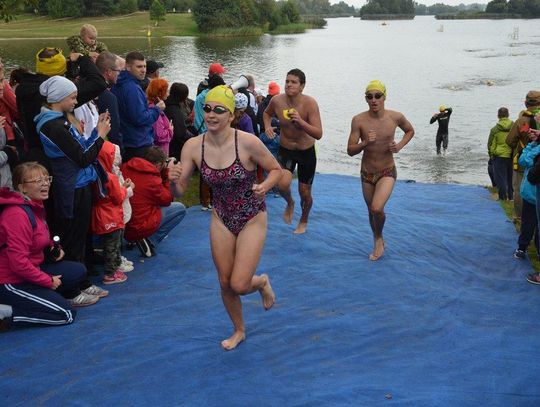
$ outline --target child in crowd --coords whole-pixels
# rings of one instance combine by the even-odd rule
[[[112,172],[118,177],[119,183],[125,187],[127,192],[127,197],[122,201],[123,215],[123,221],[125,226],[131,218],[132,210],[129,199],[133,196],[133,189],[135,188],[135,184],[129,179],[124,179],[123,175],[120,168],[122,164],[122,159],[120,147],[114,143],[115,153]],[[124,272],[131,272],[134,268],[134,263],[130,261],[125,257],[121,255],[121,264],[119,269]],[[123,232],[122,234],[122,241],[123,239]]]
[[[162,149],[167,157],[169,156],[169,144],[173,137],[173,127],[171,122],[162,110],[158,117],[158,118],[153,125],[154,133],[154,144]],[[159,101],[167,99],[168,95],[168,83],[165,79],[159,78],[151,80],[146,90],[147,100],[148,98],[149,107],[154,107]]]
[[[118,176],[113,173],[113,165],[115,158],[115,144],[105,140],[97,158],[103,168],[107,172],[108,180],[106,187],[108,192],[107,196],[97,199],[92,209],[92,216],[91,229],[93,234],[102,235],[104,257],[105,261],[105,275],[103,279],[104,284],[124,283],[128,278],[120,268],[121,264],[121,247],[124,225],[122,204],[127,195],[127,191],[126,187],[130,187],[130,181],[125,181],[123,185],[120,184]]]
[[[67,38],[67,44],[71,51],[85,55],[90,56],[94,61],[101,52],[108,50],[106,45],[103,42],[97,41],[97,29],[92,24],[84,24],[80,30],[80,35],[75,35]]]
[[[151,257],[155,255],[155,248],[168,234],[171,230],[179,224],[184,217],[186,212],[185,206],[180,202],[175,201],[170,187],[169,172],[169,166],[176,166],[169,161],[161,148],[152,145],[147,151],[144,158],[135,157],[122,165],[122,173],[134,181],[137,186],[130,202],[133,211],[133,215],[125,230],[127,240],[136,243],[143,257]]]

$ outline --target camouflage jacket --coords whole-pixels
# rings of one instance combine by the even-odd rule
[[[100,53],[108,50],[106,45],[102,42],[96,40],[95,44],[92,46],[86,44],[79,35],[75,35],[67,38],[67,43],[69,48],[71,52],[76,52],[80,53],[84,55],[89,55],[90,52],[95,52]]]

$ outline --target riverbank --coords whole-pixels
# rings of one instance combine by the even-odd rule
[[[80,27],[84,24],[92,24],[97,28],[99,38],[103,39],[110,38],[143,38],[148,36],[158,38],[172,36],[218,36],[222,37],[235,36],[261,36],[265,31],[261,27],[243,27],[236,29],[219,29],[211,33],[201,33],[191,13],[168,13],[165,20],[156,25],[150,20],[148,12],[137,12],[127,15],[108,17],[99,17],[52,19],[47,16],[37,16],[30,14],[19,15],[16,19],[8,23],[0,22],[0,40],[33,39],[50,39],[65,38],[79,32]],[[271,34],[285,34],[302,33],[311,28],[322,28],[320,24],[308,22],[278,26]]]
[[[199,32],[196,24],[190,13],[170,13],[166,15],[166,20],[162,22],[156,27],[149,17],[148,12],[137,12],[132,14],[112,17],[101,17],[54,20],[46,16],[22,15],[8,23],[1,23],[0,38],[10,40],[18,38],[25,39],[37,38],[41,39],[64,38],[78,33],[82,25],[88,23],[94,25],[98,31],[99,38],[140,37],[146,37],[149,31],[152,37],[177,36],[198,36]]]

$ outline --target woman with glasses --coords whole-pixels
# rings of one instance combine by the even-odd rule
[[[8,188],[0,188],[0,330],[5,329],[11,324],[40,324],[59,325],[72,323],[76,314],[72,302],[64,298],[74,298],[80,294],[78,286],[85,277],[86,269],[81,263],[63,260],[64,254],[62,249],[55,248],[51,241],[46,221],[43,201],[47,199],[52,178],[44,167],[34,161],[18,165],[14,170],[13,175],[14,192]]]
[[[233,349],[246,338],[240,296],[259,291],[263,301],[263,306],[267,310],[273,306],[275,297],[267,274],[255,275],[265,241],[267,225],[267,213],[264,199],[265,195],[281,178],[281,169],[278,163],[261,141],[253,135],[231,128],[235,107],[235,98],[232,90],[225,86],[217,86],[207,93],[203,110],[207,132],[187,141],[182,151],[181,169],[178,173],[171,169],[170,177],[177,194],[182,194],[186,189],[192,173],[196,167],[200,169],[203,179],[212,187],[214,204],[210,229],[211,251],[218,274],[223,302],[234,327],[234,334],[220,343],[225,350]],[[256,168],[258,164],[268,172],[268,177],[258,185],[256,178]]]

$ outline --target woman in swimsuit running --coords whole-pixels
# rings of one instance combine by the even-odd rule
[[[213,192],[213,213],[210,228],[210,236],[212,256],[218,273],[223,303],[234,325],[234,334],[220,343],[225,350],[233,349],[246,338],[240,296],[259,291],[266,311],[274,305],[275,297],[268,276],[264,274],[257,276],[255,272],[260,259],[266,236],[267,224],[267,213],[264,199],[266,194],[281,178],[281,168],[276,160],[260,140],[250,134],[230,128],[234,116],[235,102],[233,91],[225,86],[219,86],[214,88],[207,94],[204,107],[204,120],[208,129],[205,134],[189,139],[183,147],[181,157],[181,166],[176,170],[171,169],[170,177],[178,194],[182,194],[186,189],[195,166],[200,169],[203,179],[210,185]],[[268,172],[267,178],[258,185],[255,172],[258,164]]]

